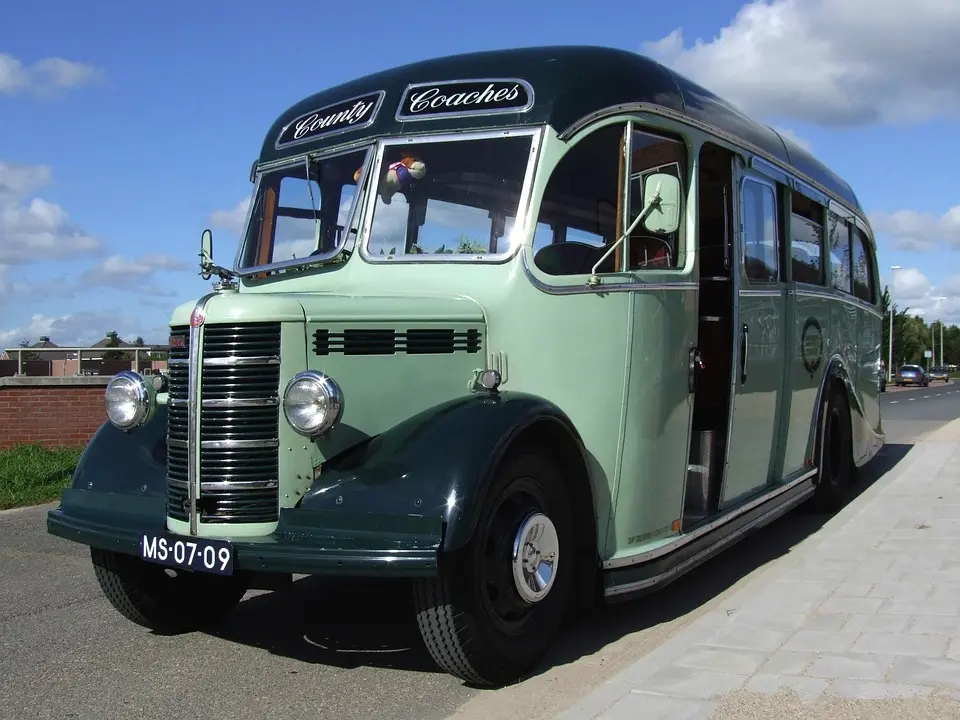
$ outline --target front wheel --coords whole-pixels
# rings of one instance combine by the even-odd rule
[[[572,510],[559,465],[544,451],[532,451],[510,457],[499,470],[485,498],[472,540],[461,550],[442,556],[439,577],[415,580],[414,595],[418,625],[425,645],[440,669],[477,686],[497,686],[513,682],[532,670],[548,650],[563,619],[575,574]]]
[[[238,573],[228,576],[178,571],[145,561],[135,556],[90,547],[91,558],[97,580],[106,597],[113,607],[128,619],[142,626],[167,633],[174,633],[193,630],[219,622],[240,602],[252,582],[248,573]]]

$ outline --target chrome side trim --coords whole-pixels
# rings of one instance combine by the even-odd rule
[[[203,407],[254,407],[275,406],[279,404],[279,398],[274,397],[268,398],[219,398],[205,399],[201,402]]]
[[[248,357],[236,356],[227,356],[229,357],[207,358],[203,359],[203,366],[208,367],[238,366],[259,365],[278,365],[281,359],[277,356]]]
[[[200,379],[202,351],[203,324],[195,324],[191,319],[189,333],[189,345],[187,433],[187,469],[190,535],[198,535],[198,524],[197,503],[199,488],[199,435]],[[216,296],[215,292],[206,295],[199,299],[195,306],[193,313],[205,318],[205,309],[210,299]]]
[[[752,500],[724,514],[711,522],[696,529],[688,534],[681,535],[672,542],[652,550],[613,560],[608,560],[602,563],[602,569],[611,569],[627,567],[653,560],[676,550],[762,504],[786,492],[815,475],[818,470],[814,469],[801,472],[797,477],[787,480]]]
[[[525,275],[535,288],[545,293],[555,295],[588,294],[602,294],[614,292],[644,292],[667,291],[687,291],[699,289],[699,283],[683,280],[679,280],[675,282],[645,282],[637,280],[614,283],[605,283],[594,286],[587,286],[586,281],[587,275],[584,275],[583,283],[575,285],[554,285],[544,282],[534,275],[528,264],[526,252],[523,251],[521,264]]]
[[[272,438],[268,439],[239,439],[209,440],[201,441],[200,445],[202,448],[219,449],[269,448],[272,447],[277,447],[279,443],[277,438]]]
[[[612,597],[644,589],[658,584],[667,578],[682,573],[688,568],[696,564],[705,556],[716,552],[731,544],[748,532],[759,525],[764,524],[784,514],[804,501],[814,492],[815,488],[811,485],[808,489],[789,501],[776,506],[741,528],[675,566],[653,577],[631,583],[606,588],[604,592],[605,597]]]
[[[786,289],[782,288],[780,289],[740,289],[738,293],[739,297],[783,297],[786,293]]]
[[[877,318],[882,319],[883,314],[877,307],[854,296],[835,289],[801,283],[794,281],[795,288],[794,292],[797,296],[817,298],[840,302],[846,304],[852,305],[869,313]]]

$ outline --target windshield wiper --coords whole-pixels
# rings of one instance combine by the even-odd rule
[[[315,222],[315,248],[319,250],[320,234],[320,220],[316,203],[312,190],[311,179],[311,160],[309,156],[305,156],[305,175],[309,200],[310,200],[310,207],[313,213]]]

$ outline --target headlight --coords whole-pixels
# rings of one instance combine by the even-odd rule
[[[152,385],[148,384],[140,374],[130,371],[122,371],[114,376],[107,385],[105,393],[105,404],[108,420],[121,430],[131,430],[150,421],[156,408],[155,396],[156,392]]]
[[[333,379],[322,373],[308,370],[297,373],[288,383],[285,389],[283,399],[283,409],[286,419],[297,432],[308,437],[319,436],[331,428],[339,419],[342,411],[343,401],[342,392]]]

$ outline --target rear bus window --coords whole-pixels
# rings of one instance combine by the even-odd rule
[[[822,253],[823,241],[823,206],[795,191],[792,193],[791,232],[792,274],[794,281],[812,284],[823,285],[823,275]]]
[[[852,262],[850,236],[850,228],[846,220],[833,212],[828,212],[828,229],[831,254],[830,258],[831,268],[831,286],[835,289],[851,294],[852,290],[851,283],[851,268]]]
[[[873,280],[873,259],[869,245],[860,227],[855,227],[853,234],[854,255],[853,260],[853,272],[854,294],[858,298],[872,304],[876,304],[876,286]]]

